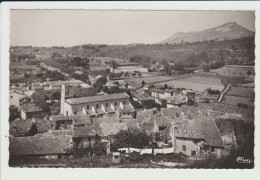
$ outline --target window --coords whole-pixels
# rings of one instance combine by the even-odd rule
[[[68,116],[68,111],[66,109],[66,116]]]
[[[89,109],[89,105],[87,105],[87,109]]]
[[[108,103],[106,103],[106,107],[108,107]]]
[[[124,106],[126,103],[124,99],[124,101]]]
[[[96,104],[96,108],[100,107],[98,106],[100,105]]]
[[[196,151],[191,151],[191,155],[194,156],[196,156]]]
[[[117,102],[115,102],[115,106],[117,106]]]
[[[214,152],[214,147],[211,147],[211,152]]]
[[[182,146],[182,150],[186,152],[186,146]]]
[[[69,94],[69,89],[67,92],[68,96]]]

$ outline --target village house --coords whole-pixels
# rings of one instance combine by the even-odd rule
[[[104,85],[102,86],[105,87],[110,90],[113,91],[114,90],[118,90],[119,89],[119,85],[116,84],[111,82],[108,82]]]
[[[95,131],[94,127],[92,126],[77,126],[73,127],[73,137],[72,135],[73,141],[73,146],[78,148],[82,148],[93,147],[98,143],[101,142],[100,138],[98,136]]]
[[[75,98],[64,98],[70,96],[70,89],[66,89],[64,85],[61,94],[61,114],[65,116],[82,115],[86,115],[94,117],[97,116],[102,116],[108,114],[116,114],[120,115],[121,113],[125,114],[127,113],[128,115],[134,112],[134,109],[129,100],[129,96],[125,93],[112,94],[108,95],[98,96],[94,96]]]
[[[186,96],[186,102],[190,103],[194,103],[195,101],[195,92],[192,90],[183,90],[183,95]]]
[[[41,108],[36,105],[31,103],[26,103],[28,104],[24,104],[21,108],[21,118],[24,119],[40,118],[44,118],[46,116],[46,112],[41,109]]]
[[[166,99],[175,95],[175,91],[177,90],[173,89],[165,89],[153,88],[149,90],[151,92],[151,96],[155,98],[164,99]]]
[[[24,91],[19,90],[15,89],[11,89],[13,90],[10,90],[9,97],[9,106],[13,105],[18,108],[19,111],[20,105],[20,100],[25,97],[27,96],[25,95]]]
[[[148,103],[153,102],[154,104],[154,98],[149,95],[148,93],[149,92],[141,88],[139,89],[138,89],[132,92],[133,100],[136,101],[142,106],[146,103]]]
[[[224,148],[224,144],[214,120],[211,116],[206,118],[189,120],[176,123],[175,121],[171,127],[170,134],[173,147],[175,152],[193,156],[206,156],[213,153],[217,157],[221,157]]]

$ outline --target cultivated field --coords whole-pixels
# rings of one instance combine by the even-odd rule
[[[133,66],[123,66],[121,67],[116,68],[118,69],[114,69],[114,73],[127,72],[132,72],[136,71],[141,72],[148,72],[148,68],[145,68]]]
[[[170,81],[166,82],[166,84],[174,87],[176,88],[180,88],[191,89],[195,91],[202,91],[208,88],[210,88],[214,90],[219,90],[219,91],[223,90],[224,86],[221,82],[220,79],[212,77],[200,77],[194,76],[196,77],[191,77],[180,79]],[[165,83],[158,83],[161,84],[165,84]]]
[[[235,87],[231,87],[231,88],[227,93],[227,95],[229,95],[241,97],[254,98],[255,92],[254,94],[254,90],[253,88],[249,88]]]
[[[239,76],[243,77],[247,76],[247,73],[250,72],[251,74],[255,74],[254,67],[252,66],[238,66],[235,65],[231,66],[225,66],[221,68],[217,69],[210,70],[212,71],[210,72],[215,72],[221,75],[232,76]]]
[[[254,108],[254,101],[251,99],[245,97],[231,96],[227,95],[226,97],[225,95],[225,100],[226,104],[231,104],[236,106],[238,103],[245,104],[249,107],[252,108]]]

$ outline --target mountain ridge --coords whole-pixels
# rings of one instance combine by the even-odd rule
[[[177,32],[172,35],[168,38],[160,42],[161,43],[167,43],[171,44],[185,42],[192,42],[201,41],[216,40],[235,39],[236,39],[247,36],[254,36],[255,32],[249,30],[243,27],[235,22],[229,22],[219,26],[204,30],[200,31],[181,32]]]

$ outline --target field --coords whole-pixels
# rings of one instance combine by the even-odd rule
[[[237,96],[241,97],[254,98],[254,90],[253,88],[249,88],[235,87],[231,87],[231,88],[227,93],[227,95]]]
[[[115,74],[116,73],[125,72],[132,72],[136,71],[143,72],[148,72],[148,70],[149,69],[140,67],[132,66],[123,66],[121,67],[116,68],[118,69],[114,69]]]
[[[177,76],[156,76],[150,77],[152,76],[148,77],[136,78],[131,78],[127,79],[128,82],[132,82],[136,84],[142,84],[140,83],[144,80],[145,83],[148,84],[153,84],[162,82],[164,85],[166,81],[167,82],[173,79],[181,78],[182,77],[186,77],[183,75],[179,75],[181,76],[175,75]]]
[[[235,105],[235,106],[239,103],[246,104],[248,107],[253,108],[254,108],[254,102],[251,98],[251,101],[249,98],[243,97],[231,96],[227,95],[226,97],[225,95],[225,100],[226,104],[228,104]]]
[[[166,82],[166,84],[174,87],[177,88],[177,87],[180,88],[191,89],[195,91],[202,91],[208,88],[210,88],[214,90],[218,90],[221,91],[224,87],[225,86],[221,83],[220,79],[212,77],[202,77],[194,76],[196,77],[191,77],[180,79],[170,81]],[[165,84],[165,83],[158,83],[161,84]]]
[[[236,76],[240,76],[245,77],[250,70],[250,72],[251,74],[255,74],[254,67],[252,66],[238,66],[232,65],[234,66],[225,66],[222,68],[211,70],[211,72],[215,72],[221,75],[226,75],[230,76],[231,75]]]

